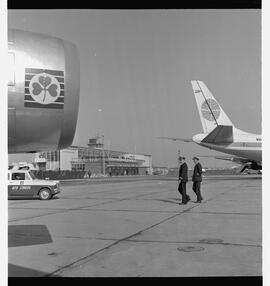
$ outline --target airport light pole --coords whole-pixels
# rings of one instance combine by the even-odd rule
[[[96,150],[101,150],[102,152],[102,161],[101,159],[102,165],[102,172],[105,177],[105,157],[104,142],[104,135],[100,135],[102,136],[97,136],[97,138],[102,138],[102,148],[96,148]]]
[[[103,143],[102,152],[102,164],[103,166],[102,165],[103,173],[104,177],[105,175],[105,163],[104,148],[104,135],[100,136],[98,136],[99,138],[102,137],[102,145]],[[98,109],[99,115],[102,111],[102,108],[100,108]]]
[[[104,135],[102,135],[102,146],[103,144],[102,149],[102,153],[103,167],[103,174],[105,177],[105,162],[104,147]]]
[[[111,174],[110,159],[110,140],[108,140],[108,147],[107,154],[108,166],[108,170],[109,176]]]

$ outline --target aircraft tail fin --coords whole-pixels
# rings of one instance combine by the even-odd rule
[[[204,82],[196,80],[191,81],[191,82],[199,113],[204,133],[208,133],[210,132],[219,125],[229,126],[233,126],[233,124],[212,94],[204,83]]]

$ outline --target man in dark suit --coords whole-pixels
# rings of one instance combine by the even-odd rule
[[[180,169],[179,167],[178,185],[178,190],[182,196],[182,204],[187,204],[187,203],[190,199],[190,198],[186,193],[186,184],[188,180],[188,167],[185,161],[185,157],[179,157]]]
[[[195,157],[193,157],[193,161],[195,165],[194,168],[192,179],[193,183],[193,187],[192,188],[196,195],[197,195],[197,199],[196,203],[201,203],[201,202],[203,199],[201,195],[201,190],[200,190],[202,178],[202,167],[200,163],[199,162],[199,158]]]

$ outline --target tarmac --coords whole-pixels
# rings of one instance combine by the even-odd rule
[[[9,220],[8,237],[9,246],[8,253],[8,277],[176,277],[233,276],[262,276],[262,186],[261,176],[253,175],[217,176],[205,177],[202,184],[202,195],[204,199],[201,204],[195,203],[196,198],[191,188],[192,182],[187,183],[187,192],[191,197],[191,201],[186,205],[182,205],[175,178],[167,178],[160,176],[132,177],[61,182],[61,193],[50,201],[30,200],[9,200],[8,216]]]

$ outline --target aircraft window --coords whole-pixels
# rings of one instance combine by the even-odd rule
[[[25,173],[12,173],[12,180],[25,180]]]
[[[15,84],[15,53],[13,52],[8,52],[8,85],[10,86],[14,86]]]

